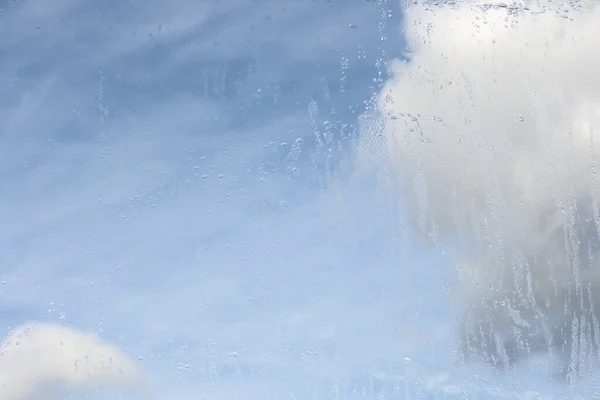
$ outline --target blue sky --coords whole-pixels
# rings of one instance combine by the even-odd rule
[[[471,398],[477,394],[491,398],[515,398],[515,390],[527,395],[527,388],[499,388],[500,382],[540,387],[530,380],[514,376],[498,377],[494,383],[455,365],[451,289],[450,256],[437,254],[411,233],[397,190],[384,172],[356,168],[360,119],[387,76],[386,62],[405,53],[398,1],[172,1],[91,2],[30,0],[4,3],[0,19],[0,116],[0,326],[4,335],[26,321],[55,322],[91,333],[123,350],[139,367],[150,389],[144,394],[156,399]],[[57,397],[91,391],[69,387],[56,389]],[[94,396],[108,399],[114,389],[102,388]],[[137,398],[138,394],[126,392],[123,398]]]

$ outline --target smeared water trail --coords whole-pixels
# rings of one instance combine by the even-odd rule
[[[600,306],[599,213],[600,186],[595,173],[596,160],[600,152],[600,78],[595,67],[600,64],[597,40],[600,35],[600,7],[593,2],[574,2],[558,6],[550,2],[498,4],[468,3],[456,4],[408,4],[404,27],[411,52],[405,60],[392,61],[389,66],[393,76],[379,93],[377,122],[363,130],[363,148],[371,154],[385,154],[413,215],[414,230],[422,233],[434,246],[453,241],[468,242],[462,262],[457,265],[459,301],[464,313],[459,321],[460,359],[468,363],[484,362],[504,371],[532,362],[537,355],[546,354],[548,375],[574,383],[590,375],[597,367],[599,341],[598,320],[594,311]],[[383,134],[384,140],[373,140]]]

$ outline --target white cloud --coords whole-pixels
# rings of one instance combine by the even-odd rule
[[[27,323],[13,330],[0,345],[0,397],[4,400],[25,400],[41,394],[41,390],[46,390],[54,385],[74,387],[95,386],[114,386],[126,388],[141,388],[143,384],[140,372],[129,357],[116,347],[101,342],[95,335],[78,331],[62,325],[47,323]],[[51,395],[45,391],[44,395]]]
[[[410,62],[394,61],[389,65],[394,77],[388,81],[378,97],[378,108],[383,118],[384,140],[377,142],[377,134],[366,134],[363,151],[373,153],[384,147],[415,209],[415,224],[429,237],[436,239],[467,237],[477,260],[468,266],[467,273],[481,287],[506,296],[515,313],[505,304],[502,311],[492,311],[494,332],[507,335],[521,317],[530,322],[532,315],[547,308],[558,319],[562,314],[563,292],[568,282],[576,280],[572,270],[580,243],[596,239],[596,230],[585,222],[598,213],[594,200],[600,192],[600,186],[595,173],[600,144],[600,78],[596,69],[600,61],[596,38],[600,37],[600,7],[593,8],[591,3],[551,10],[548,2],[528,9],[509,6],[483,7],[475,5],[443,6],[410,6],[405,17],[406,36],[412,53]],[[477,343],[481,348],[500,357],[492,344]],[[481,324],[489,309],[475,311]],[[540,337],[539,326],[532,325],[528,333]],[[594,277],[584,275],[584,281],[597,282]],[[552,293],[558,280],[557,294]]]

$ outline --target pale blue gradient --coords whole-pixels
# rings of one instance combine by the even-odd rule
[[[458,368],[455,358],[454,318],[449,301],[452,283],[450,258],[416,242],[404,220],[397,190],[379,173],[358,174],[355,163],[359,121],[386,74],[385,61],[404,55],[400,3],[389,1],[133,1],[29,1],[4,3],[0,19],[0,256],[0,320],[3,333],[26,320],[57,321],[98,334],[103,339],[125,349],[144,369],[156,399],[359,399],[510,398],[551,389],[519,376],[495,377],[490,371]]]

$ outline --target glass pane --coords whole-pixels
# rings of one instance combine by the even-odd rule
[[[465,0],[457,2],[205,0],[87,1],[7,0],[0,5],[0,400],[81,399],[453,399],[596,398],[598,357],[599,224],[596,132],[600,126],[600,50],[600,11],[595,1],[491,3]]]

